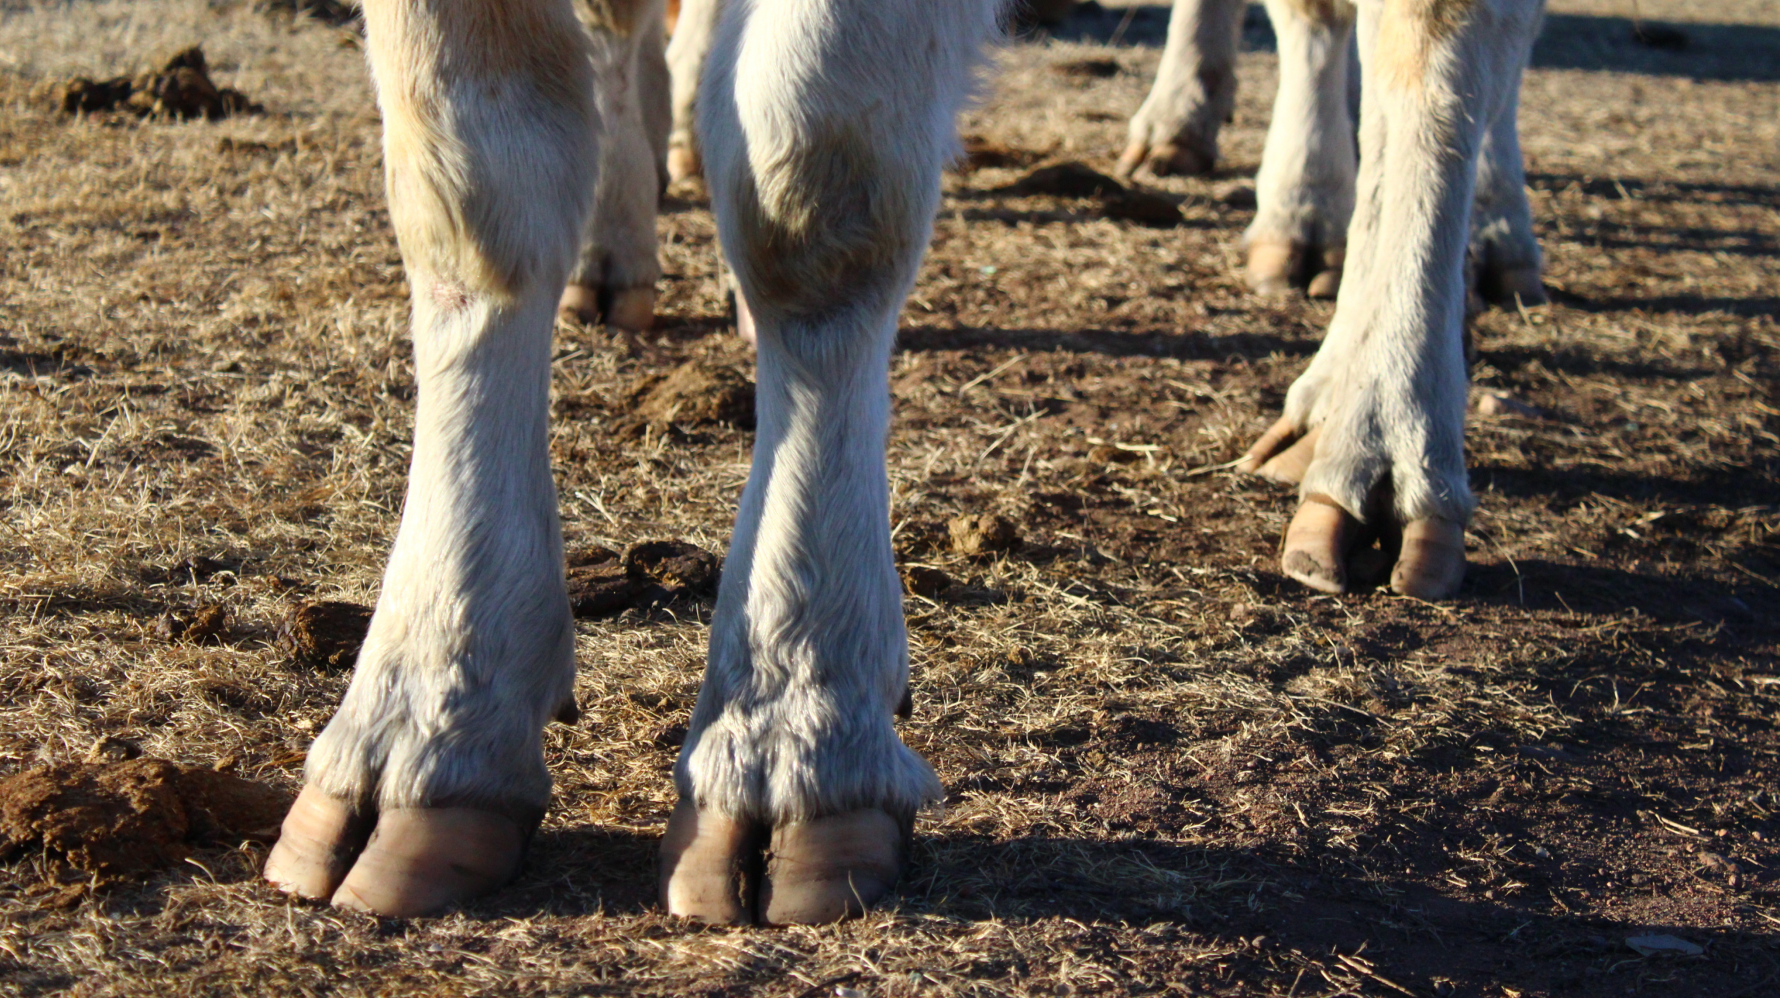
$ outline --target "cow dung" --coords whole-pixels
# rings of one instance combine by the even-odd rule
[[[1013,550],[1020,545],[1021,539],[1016,526],[1006,518],[993,514],[965,515],[954,518],[947,523],[953,551],[966,556],[979,556]]]
[[[293,607],[279,627],[278,643],[298,664],[327,671],[346,669],[354,664],[369,627],[372,608],[344,601],[307,601]]]
[[[233,775],[152,758],[139,758],[120,761],[64,763],[36,766],[0,782],[0,858],[9,858],[28,848],[41,848],[71,866],[93,875],[110,877],[134,874],[182,862],[198,841],[247,838],[272,842],[291,801],[289,794]]]
[[[693,426],[723,423],[752,429],[755,418],[755,386],[736,369],[693,360],[664,375],[653,375],[642,379],[632,391],[633,412],[642,423],[659,431],[673,425]]]
[[[71,80],[63,90],[62,111],[69,114],[126,110],[140,117],[169,117],[184,120],[200,118],[215,120],[235,115],[263,113],[264,109],[233,88],[217,87],[208,74],[207,61],[200,46],[191,46],[172,55],[159,70],[142,73],[132,77],[121,76],[102,81],[83,77]]]

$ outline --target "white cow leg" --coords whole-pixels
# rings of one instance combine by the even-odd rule
[[[486,0],[482,4],[365,0],[368,45],[382,113],[391,215],[409,277],[418,388],[409,489],[377,607],[344,702],[309,751],[305,786],[265,867],[265,877],[287,891],[396,917],[422,914],[498,887],[513,875],[551,793],[541,747],[541,728],[572,698],[573,640],[546,433],[552,318],[588,206],[595,133],[586,40],[567,0]]]
[[[1512,306],[1517,298],[1524,304],[1540,304],[1548,300],[1542,281],[1543,260],[1527,197],[1523,158],[1518,139],[1517,114],[1521,69],[1515,69],[1514,92],[1486,134],[1478,168],[1476,215],[1473,224],[1470,250],[1472,286],[1483,300]]]
[[[665,56],[671,79],[671,128],[669,133],[667,163],[670,177],[675,180],[702,175],[702,164],[697,132],[697,97],[701,76],[724,6],[723,0],[684,0]]]
[[[1281,563],[1287,574],[1315,588],[1336,593],[1371,583],[1388,565],[1391,588],[1406,595],[1439,599],[1456,591],[1464,572],[1464,527],[1474,506],[1464,461],[1463,436],[1467,383],[1462,342],[1465,307],[1465,263],[1477,169],[1487,127],[1515,97],[1515,83],[1539,21],[1539,0],[1436,0],[1414,5],[1389,0],[1361,6],[1360,26],[1365,85],[1357,207],[1350,231],[1348,269],[1328,336],[1312,363],[1289,391],[1284,415],[1247,454],[1243,468],[1299,485],[1303,503],[1287,531]]]
[[[1233,115],[1237,84],[1235,65],[1245,0],[1175,0],[1156,83],[1128,126],[1128,144],[1119,161],[1118,172],[1127,177],[1142,169],[1158,175],[1209,175],[1218,159],[1218,131]]]
[[[579,258],[561,295],[561,308],[584,323],[602,322],[622,330],[641,331],[652,326],[656,284],[661,272],[657,252],[656,221],[662,184],[657,149],[661,141],[650,136],[650,109],[661,97],[642,88],[650,81],[650,59],[659,62],[664,0],[580,0],[583,19],[590,29],[597,112],[600,130],[593,210],[587,220]]]
[[[1256,187],[1257,212],[1244,237],[1247,253],[1247,281],[1260,293],[1278,293],[1301,286],[1313,297],[1334,297],[1342,279],[1347,228],[1353,211],[1356,170],[1355,136],[1349,86],[1354,8],[1344,0],[1268,0],[1266,5],[1278,39],[1279,83]]]
[[[699,100],[707,170],[721,241],[752,315],[758,342],[757,439],[715,610],[705,678],[675,773],[680,799],[663,842],[661,889],[668,911],[715,921],[823,922],[858,913],[888,891],[899,873],[915,809],[941,794],[932,770],[897,737],[892,718],[907,695],[907,644],[890,535],[885,449],[889,415],[888,365],[897,319],[930,236],[942,165],[955,141],[953,122],[994,21],[994,3],[915,0],[756,0],[723,20]]]

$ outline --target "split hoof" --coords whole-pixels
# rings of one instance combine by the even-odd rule
[[[692,803],[682,800],[673,810],[661,845],[659,888],[661,903],[670,914],[721,924],[746,924],[754,922],[755,894],[758,886],[760,834],[755,826],[712,813],[701,814]]]
[[[603,323],[607,326],[632,332],[644,332],[653,326],[655,295],[653,287],[646,286],[611,290],[570,283],[565,288],[559,301],[559,312],[587,325]]]
[[[1440,600],[1454,595],[1462,583],[1466,566],[1463,524],[1439,517],[1430,517],[1412,521],[1404,526],[1399,554],[1391,574],[1390,586],[1393,592],[1425,600]]]
[[[1270,238],[1250,239],[1244,276],[1251,289],[1261,295],[1281,295],[1300,288],[1311,298],[1334,298],[1339,292],[1345,256],[1345,247],[1318,248],[1293,240]]]
[[[814,924],[831,922],[860,915],[892,890],[902,868],[908,826],[875,807],[776,828],[772,835],[759,902],[763,922],[770,924]]]
[[[516,821],[494,812],[465,808],[404,808],[382,811],[370,839],[332,898],[333,905],[393,917],[415,917],[434,913],[454,904],[487,894],[507,884],[518,871],[529,835]]]
[[[663,906],[670,914],[723,924],[818,924],[858,916],[891,892],[901,870],[909,826],[879,809],[867,809],[781,826],[768,837],[762,827],[706,812],[682,800],[671,817],[661,847],[660,893]]]
[[[1310,496],[1305,500],[1287,528],[1281,556],[1281,568],[1290,578],[1321,592],[1339,594],[1347,591],[1348,583],[1347,563],[1348,553],[1358,527],[1357,521],[1333,501],[1321,496]]]
[[[1205,176],[1211,174],[1215,165],[1215,157],[1178,142],[1165,142],[1152,146],[1142,140],[1130,143],[1122,154],[1115,169],[1116,175],[1122,179],[1129,179],[1141,170],[1157,176]]]
[[[263,868],[263,877],[281,891],[314,900],[326,899],[334,893],[344,879],[370,834],[374,819],[357,811],[345,802],[324,793],[312,786],[305,786],[284,819],[279,837]]]

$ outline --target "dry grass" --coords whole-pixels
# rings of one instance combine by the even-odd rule
[[[1000,195],[1017,168],[951,177],[932,255],[905,317],[890,460],[899,555],[960,583],[935,598],[908,598],[917,706],[904,735],[938,767],[950,800],[920,824],[915,867],[896,908],[844,926],[771,931],[687,928],[651,910],[653,844],[672,798],[667,772],[699,678],[709,605],[694,602],[579,624],[581,723],[548,734],[559,799],[519,885],[450,918],[392,923],[289,902],[255,882],[263,846],[204,848],[187,868],[83,891],[43,855],[0,867],[0,994],[358,994],[1047,995],[1070,994],[1765,995],[1776,967],[1779,531],[1780,85],[1756,56],[1780,57],[1771,6],[1643,2],[1645,17],[1757,25],[1697,36],[1746,46],[1654,54],[1638,74],[1588,68],[1627,11],[1566,2],[1527,84],[1526,148],[1557,304],[1480,319],[1478,385],[1540,407],[1550,418],[1479,418],[1470,436],[1480,495],[1467,592],[1454,603],[1307,596],[1273,573],[1273,546],[1291,506],[1283,490],[1214,471],[1264,426],[1328,320],[1327,306],[1247,298],[1230,272],[1272,86],[1272,55],[1251,52],[1220,176],[1160,183],[1187,221],[1164,231],[1096,218],[1088,202]],[[351,33],[198,1],[0,3],[0,699],[0,773],[81,755],[102,735],[290,788],[346,677],[301,670],[275,648],[275,623],[301,597],[372,600],[401,499],[412,394],[401,270],[383,207],[375,117]],[[722,317],[708,210],[683,190],[663,211],[665,327],[640,356],[593,329],[559,329],[553,447],[571,549],[673,536],[723,550],[751,436],[720,426],[618,436],[628,390],[665,359],[750,364]],[[1107,167],[1157,60],[1155,18],[1144,12],[1115,49],[1092,18],[1078,40],[1010,47],[993,98],[963,124],[1014,149]],[[190,124],[59,118],[46,98],[59,77],[122,73],[192,40],[204,42],[216,77],[268,106],[265,117]],[[1027,539],[1017,552],[978,560],[952,553],[944,523],[962,512],[1006,515]],[[168,644],[153,632],[162,613],[203,603],[229,608],[224,644]],[[1709,945],[1700,960],[1639,959],[1620,940],[1650,927]],[[1080,58],[1115,58],[1124,71],[1105,79],[1060,76],[1050,66]],[[196,555],[230,566],[202,581],[170,569]]]

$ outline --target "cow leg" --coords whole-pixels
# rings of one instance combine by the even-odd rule
[[[1152,90],[1128,126],[1128,144],[1119,161],[1118,172],[1127,178],[1141,168],[1158,175],[1209,175],[1218,159],[1218,133],[1233,114],[1237,84],[1235,67],[1240,31],[1246,4],[1243,0],[1175,0],[1164,50]]]
[[[1394,591],[1427,599],[1453,594],[1464,571],[1464,526],[1474,505],[1464,463],[1463,436],[1467,383],[1462,344],[1465,307],[1465,260],[1479,158],[1488,128],[1516,97],[1516,82],[1539,21],[1540,0],[1373,0],[1360,7],[1361,52],[1365,80],[1357,206],[1349,234],[1348,272],[1325,343],[1288,394],[1284,415],[1246,455],[1243,468],[1299,485],[1303,503],[1287,531],[1282,561],[1286,573],[1316,589],[1341,592],[1364,582],[1369,560],[1393,564],[1389,580]],[[1372,539],[1381,540],[1383,557],[1366,554]]]
[[[1479,162],[1476,211],[1471,241],[1472,286],[1483,300],[1511,305],[1518,299],[1525,304],[1545,303],[1547,297],[1541,279],[1544,260],[1533,228],[1517,125],[1518,94],[1522,67],[1515,67],[1512,93],[1486,133]]]
[[[1304,286],[1313,297],[1334,297],[1342,275],[1346,231],[1353,211],[1356,170],[1356,152],[1349,83],[1354,10],[1346,0],[1267,0],[1266,6],[1278,37],[1279,83],[1256,186],[1257,212],[1244,237],[1247,250],[1247,281],[1259,292],[1272,294]]]
[[[645,89],[651,81],[651,69],[661,62],[663,0],[578,0],[581,17],[590,29],[595,101],[600,130],[593,209],[587,220],[580,255],[561,297],[561,308],[585,323],[602,322],[621,329],[640,331],[652,326],[656,283],[660,275],[655,226],[664,168],[658,152],[663,140],[650,134],[651,121],[660,128],[659,93]]]
[[[666,55],[671,78],[671,128],[669,135],[667,165],[671,177],[674,181],[702,174],[701,155],[697,136],[696,105],[701,75],[724,7],[723,0],[684,0]]]
[[[390,210],[409,278],[418,389],[408,493],[376,610],[344,702],[308,753],[305,786],[264,869],[266,878],[287,891],[392,916],[419,915],[495,888],[511,877],[550,797],[540,731],[572,697],[573,641],[546,433],[552,318],[590,205],[596,136],[588,44],[568,0],[365,0],[368,49],[382,114]]]
[[[753,319],[758,343],[757,438],[714,613],[705,679],[675,773],[680,798],[662,848],[662,898],[669,911],[716,921],[821,922],[856,914],[889,890],[898,874],[916,808],[941,794],[934,774],[894,731],[893,716],[907,694],[907,645],[889,527],[885,450],[889,413],[888,364],[898,316],[932,231],[942,165],[954,145],[954,120],[996,16],[991,0],[934,4],[924,0],[753,0],[722,20],[700,95],[701,132],[720,239]]]

